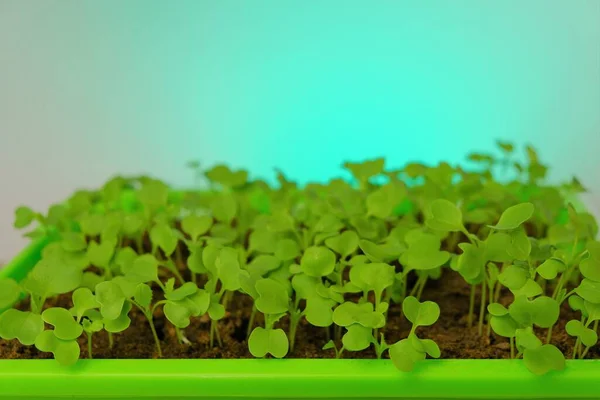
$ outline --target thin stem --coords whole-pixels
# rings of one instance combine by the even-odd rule
[[[251,333],[253,329],[254,322],[257,310],[256,306],[254,305],[252,309],[252,310],[249,321],[247,331],[246,340],[248,340]]]
[[[215,325],[215,337],[216,335],[218,345],[219,345],[222,349],[223,345],[219,329],[218,328],[218,321]]]
[[[110,332],[108,332],[109,348],[112,349],[114,345],[114,343],[113,334]]]
[[[425,276],[425,277],[422,282],[416,296],[418,300],[420,300],[424,289],[428,280],[428,276]]]
[[[471,285],[470,300],[469,308],[468,321],[468,328],[472,327],[475,298],[475,285]]]
[[[590,348],[591,347],[587,346],[586,347],[583,353],[581,354],[580,359],[584,359],[588,352]]]
[[[573,350],[572,359],[576,359],[579,349],[581,342],[579,336],[576,341],[576,343]]]
[[[146,314],[146,317],[150,325],[150,326],[155,342],[159,358],[162,358],[162,351],[159,338],[158,337],[156,329],[153,322],[153,316],[150,314]]]
[[[490,287],[489,290],[489,294],[490,304],[493,300],[493,297],[494,287]],[[488,338],[491,334],[491,324],[488,320],[487,327],[486,335]]]
[[[480,337],[482,335],[483,327],[483,322],[485,313],[486,299],[487,290],[486,289],[486,282],[485,278],[483,279],[481,290],[481,298],[482,296],[480,307],[479,320],[478,333]]]
[[[88,357],[89,359],[93,359],[92,352],[92,335],[91,333],[87,333],[87,341]]]
[[[514,337],[511,337],[510,340],[510,349],[511,359],[512,359],[516,358],[514,356],[515,347],[514,342]]]
[[[142,254],[144,253],[143,242],[143,234],[141,233],[140,235],[136,236],[135,240],[136,248],[138,254]]]

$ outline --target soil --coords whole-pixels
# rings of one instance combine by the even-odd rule
[[[417,332],[420,337],[433,339],[441,348],[441,358],[476,359],[495,359],[510,358],[509,339],[496,336],[492,331],[490,336],[485,335],[487,325],[484,325],[484,334],[481,338],[476,331],[479,305],[475,304],[474,327],[467,328],[470,288],[455,271],[447,270],[441,280],[428,282],[421,300],[433,300],[441,306],[440,320],[430,327],[420,327]],[[230,302],[230,310],[218,324],[224,346],[209,348],[209,333],[210,321],[208,317],[192,320],[192,324],[184,330],[185,336],[191,341],[191,345],[179,344],[173,327],[164,317],[161,310],[157,310],[155,317],[156,328],[160,339],[164,358],[207,358],[220,359],[252,358],[247,347],[246,336],[252,303],[248,296],[237,293]],[[153,338],[146,319],[134,308],[130,314],[132,321],[131,326],[124,332],[113,335],[114,345],[110,348],[107,334],[103,332],[93,335],[93,358],[144,359],[157,357]],[[335,356],[333,350],[324,351],[320,348],[328,341],[326,329],[315,327],[304,321],[298,326],[295,349],[286,357],[291,358],[331,358]],[[400,304],[391,304],[386,327],[383,331],[387,342],[392,343],[407,337],[410,330],[410,323],[400,315]],[[554,328],[552,342],[570,359],[576,341],[565,333],[564,327],[567,321],[577,317],[565,302],[562,309],[560,319]],[[23,346],[17,341],[0,341],[0,359],[52,358],[52,354],[39,352],[34,346]],[[70,295],[62,295],[48,302],[47,306],[72,307]],[[374,349],[358,352],[344,352],[343,358],[375,358]],[[510,292],[502,292],[500,302],[506,305],[513,301]],[[80,340],[82,358],[87,358],[87,341],[83,336]],[[585,358],[598,358],[600,351],[594,346]],[[287,322],[284,318],[277,326],[287,330]],[[544,340],[547,330],[538,330],[539,338]],[[261,317],[257,315],[255,324],[262,324]],[[18,308],[28,309],[27,303],[23,303]]]

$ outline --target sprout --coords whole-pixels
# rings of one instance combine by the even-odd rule
[[[547,169],[531,146],[525,149],[525,160],[517,160],[517,149],[512,143],[497,140],[494,153],[471,153],[468,158],[477,166],[476,171],[442,162],[430,167],[418,162],[387,170],[382,158],[344,164],[354,181],[335,180],[298,186],[277,170],[278,187],[271,187],[263,180],[250,180],[248,172],[219,165],[201,171],[200,162],[189,163],[198,178],[205,175],[211,187],[175,192],[165,182],[145,176],[113,178],[96,191],[78,190],[64,203],[51,206],[44,215],[21,205],[15,212],[15,228],[24,229],[38,223],[26,236],[49,238],[38,264],[22,279],[0,279],[0,337],[51,352],[61,364],[71,364],[79,358],[78,338],[85,333],[88,359],[93,357],[93,342],[98,334],[107,334],[111,348],[115,332],[127,335],[135,312],[145,316],[159,356],[163,355],[156,325],[172,324],[180,345],[192,345],[191,327],[208,330],[209,346],[228,344],[219,327],[223,319],[250,313],[246,334],[248,348],[253,356],[283,358],[295,351],[298,330],[304,324],[324,330],[323,350],[333,350],[338,359],[348,352],[370,350],[380,359],[387,352],[400,371],[411,371],[417,361],[442,355],[434,340],[418,338],[416,329],[435,323],[440,314],[439,306],[427,299],[433,291],[432,281],[459,278],[470,286],[466,334],[471,334],[479,304],[477,330],[483,344],[487,342],[483,329],[508,338],[511,357],[520,359],[536,375],[563,368],[564,356],[552,343],[552,332],[565,300],[578,316],[559,323],[574,340],[572,358],[584,358],[597,343],[597,326],[600,320],[600,243],[595,239],[599,228],[594,218],[566,201],[584,189],[577,179],[555,186],[542,183]],[[408,337],[391,344],[390,319],[401,314],[413,325]],[[71,300],[74,306],[67,310],[53,306]],[[539,329],[548,329],[545,343],[538,337]],[[249,303],[241,303],[239,295],[249,296]],[[505,292],[515,299],[507,304]],[[507,175],[498,181],[496,171]]]

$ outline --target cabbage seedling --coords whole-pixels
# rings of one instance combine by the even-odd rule
[[[421,326],[429,326],[434,324],[439,318],[440,312],[439,306],[435,303],[430,301],[420,302],[414,296],[409,296],[403,301],[402,306],[403,312],[412,325],[408,338],[403,339],[389,347],[389,354],[395,366],[401,371],[408,372],[414,368],[415,363],[426,358],[426,354],[434,358],[439,358],[441,354],[439,347],[432,339],[420,339],[416,334],[417,328]]]

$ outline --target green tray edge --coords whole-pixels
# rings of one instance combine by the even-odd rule
[[[56,399],[63,398],[123,399],[185,398],[211,399],[268,398],[272,399],[379,398],[412,399],[514,399],[519,398],[542,399],[585,399],[600,398],[600,391],[595,384],[600,381],[600,360],[568,360],[566,370],[551,372],[543,376],[535,376],[526,369],[521,360],[429,360],[419,363],[411,373],[401,373],[394,368],[390,360],[363,360],[299,359],[265,360],[255,359],[223,360],[203,359],[119,360],[97,359],[93,360],[80,360],[74,367],[61,367],[53,360],[0,360],[0,398]],[[0,278],[10,278],[20,281],[41,257],[41,252],[51,239],[44,237],[35,240],[0,270]]]

